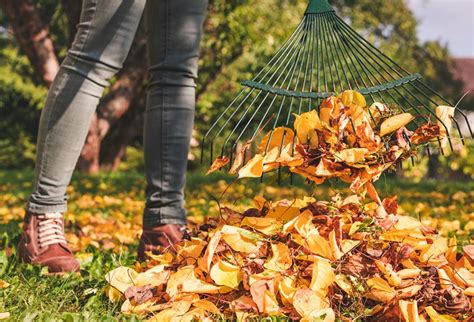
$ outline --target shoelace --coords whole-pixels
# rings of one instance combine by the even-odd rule
[[[40,248],[46,247],[50,245],[57,244],[67,244],[63,228],[63,218],[61,213],[47,213],[45,214],[38,215],[38,240]]]

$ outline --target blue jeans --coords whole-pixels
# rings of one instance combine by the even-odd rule
[[[200,38],[208,0],[84,0],[81,17],[76,37],[49,91],[45,106],[41,116],[37,147],[34,188],[28,203],[27,210],[33,213],[64,212],[67,208],[67,188],[87,135],[92,117],[109,79],[121,69],[130,49],[143,12],[145,13],[149,75],[146,112],[144,130],[144,147],[147,184],[146,191],[146,204],[143,221],[146,228],[162,224],[184,224],[186,220],[183,192],[188,153],[194,118],[195,104],[195,91]]]

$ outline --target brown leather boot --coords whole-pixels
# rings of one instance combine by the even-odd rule
[[[18,252],[20,259],[24,262],[48,267],[49,273],[57,273],[76,272],[80,269],[80,264],[73,256],[72,252],[69,248],[64,233],[64,223],[62,214],[58,213],[36,214],[27,213],[24,220],[23,229],[18,248]]]
[[[180,242],[183,240],[186,228],[186,225],[170,224],[164,224],[153,228],[148,229],[144,229],[140,239],[137,257],[139,261],[145,261],[146,257],[145,252],[149,252],[156,253],[161,251],[170,250],[174,252],[173,248],[175,244]]]

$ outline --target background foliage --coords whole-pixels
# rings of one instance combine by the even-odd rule
[[[200,135],[205,125],[225,107],[239,89],[239,81],[250,78],[271,56],[298,23],[307,5],[307,0],[264,0],[260,1],[238,0],[211,0],[202,43],[196,126],[196,136]],[[460,95],[460,84],[454,80],[449,71],[451,61],[448,50],[436,42],[421,43],[416,34],[417,22],[404,0],[385,1],[381,0],[334,0],[334,4],[341,15],[373,43],[408,69],[423,74],[434,87],[450,98],[457,99]],[[12,32],[3,32],[0,41],[0,145],[0,163],[2,167],[15,167],[33,164],[37,125],[47,90],[41,79],[19,46]],[[74,29],[68,28],[67,1],[41,0],[35,3],[43,22],[47,24],[56,55],[60,62],[66,54]],[[133,99],[131,108],[124,116],[124,122],[130,122],[134,117],[126,117],[132,111],[139,114],[143,112],[143,99]],[[134,131],[133,138],[125,144],[141,149],[141,131]],[[112,129],[104,140],[107,146],[118,145],[117,133]],[[0,10],[0,26],[9,29],[9,23]],[[135,96],[143,96],[143,86],[135,91]]]

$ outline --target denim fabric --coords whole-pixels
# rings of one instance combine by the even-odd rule
[[[84,0],[76,37],[51,87],[41,116],[37,147],[34,188],[26,210],[34,213],[63,212],[67,210],[67,197],[66,190],[86,138],[92,117],[109,79],[121,69],[129,51],[143,12],[145,12],[149,68],[149,80],[144,131],[144,143],[147,185],[146,190],[146,204],[143,221],[145,228],[167,223],[186,223],[183,192],[188,153],[194,118],[195,102],[195,83],[197,76],[197,65],[202,27],[208,0]]]

